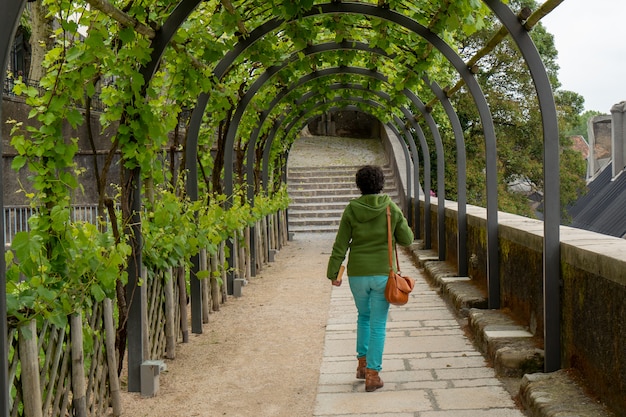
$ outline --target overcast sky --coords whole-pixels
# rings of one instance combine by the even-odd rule
[[[626,35],[626,0],[565,0],[541,21],[548,31],[554,35],[556,47],[558,51],[559,77],[562,89],[576,92],[585,98],[585,110],[596,110],[610,115],[610,108],[615,104],[626,100]]]

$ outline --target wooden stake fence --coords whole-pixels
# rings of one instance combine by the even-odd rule
[[[44,321],[38,330],[37,320],[32,320],[18,328],[9,328],[9,385],[11,389],[10,417],[64,417],[68,415],[84,417],[114,416],[119,417],[122,413],[120,382],[117,374],[118,360],[115,344],[115,304],[109,298],[101,303],[94,302],[93,311],[74,314],[68,318],[69,324],[64,328],[58,328]],[[166,271],[146,271],[142,288],[146,296],[145,327],[145,359],[175,359],[177,342],[188,342],[188,308],[185,267],[180,266]],[[267,262],[270,249],[279,249],[287,240],[284,211],[260,220],[255,227],[256,238],[253,243],[249,228],[239,231],[233,250],[237,262],[229,268],[234,269],[240,278],[251,279],[250,244],[256,244],[257,271]],[[222,241],[216,253],[201,252],[201,269],[209,271],[208,278],[203,281],[203,323],[208,322],[210,312],[219,311],[221,303],[227,302],[225,256],[225,245]],[[91,337],[92,343],[83,344],[84,337]],[[84,345],[93,347],[88,353],[82,349]]]

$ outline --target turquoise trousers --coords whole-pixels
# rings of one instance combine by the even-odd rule
[[[357,358],[366,356],[367,364],[367,368],[379,371],[382,369],[382,360],[386,334],[386,326],[389,304],[386,300],[384,294],[388,276],[376,275],[378,276],[361,276],[349,277],[349,283],[358,312],[357,327],[357,338],[356,342]]]

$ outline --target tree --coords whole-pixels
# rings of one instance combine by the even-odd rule
[[[42,78],[46,70],[42,64],[44,61],[46,53],[54,46],[53,29],[52,24],[54,20],[43,0],[38,0],[31,3],[30,10],[30,19],[31,35],[30,39],[31,53],[31,63],[28,74],[28,79],[37,81]]]
[[[535,215],[528,199],[528,195],[535,192],[542,194],[543,186],[543,135],[540,109],[530,74],[520,53],[511,39],[507,38],[496,47],[493,52],[478,62],[481,70],[477,76],[492,111],[496,133],[498,158],[498,204],[500,210],[532,217]],[[577,198],[584,186],[584,162],[578,153],[571,151],[568,137],[565,133],[578,123],[578,115],[582,110],[583,98],[574,92],[556,92],[555,97],[561,134],[559,139],[562,147],[561,162],[561,203],[563,208]],[[468,203],[485,206],[486,202],[484,170],[485,160],[482,127],[475,105],[468,94],[462,94],[454,99],[466,135]],[[540,24],[531,31],[531,36],[542,58],[552,84],[556,90],[559,86],[556,59],[558,53],[554,44],[553,36]],[[470,37],[461,50],[462,54],[469,57],[482,46],[495,30],[496,22],[492,20],[490,26]],[[454,183],[454,170],[447,170],[447,183]],[[526,5],[535,6],[534,2],[518,2],[512,2],[519,7]],[[450,189],[451,194],[453,199],[456,190]]]
[[[571,136],[584,136],[588,141],[588,120],[595,116],[606,115],[599,111],[592,110],[588,110],[578,116],[576,122],[569,131],[565,132],[566,135]]]

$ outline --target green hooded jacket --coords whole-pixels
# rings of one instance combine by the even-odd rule
[[[327,278],[332,280],[336,279],[339,269],[349,249],[347,272],[349,277],[379,275],[387,275],[389,271],[386,206],[390,206],[391,214],[392,240],[401,246],[408,246],[413,242],[414,236],[412,231],[398,206],[386,194],[367,194],[355,199],[351,200],[343,213],[327,268]]]

